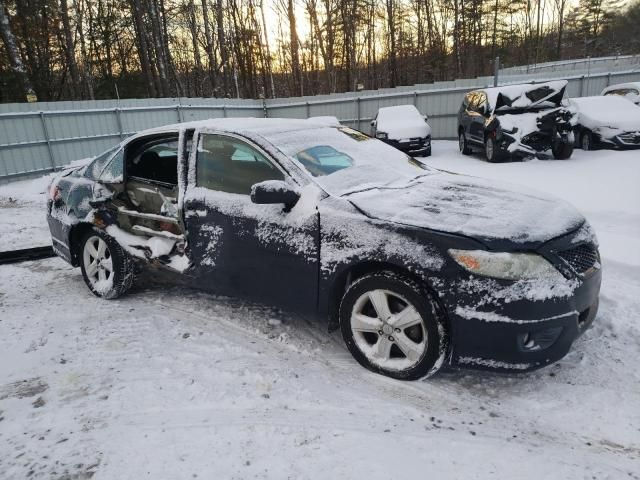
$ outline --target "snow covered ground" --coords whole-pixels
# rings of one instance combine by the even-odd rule
[[[522,376],[456,371],[445,372],[425,382],[397,382],[368,372],[352,361],[338,333],[327,335],[324,326],[299,316],[234,299],[212,297],[177,286],[167,288],[146,275],[129,296],[108,303],[91,296],[78,272],[57,258],[0,267],[0,479],[43,478],[47,479],[338,478],[504,478],[515,479],[640,478],[640,233],[640,152],[576,152],[570,161],[538,161],[492,165],[475,156],[463,157],[454,142],[435,142],[429,164],[452,171],[515,183],[543,190],[571,201],[590,219],[600,239],[604,266],[601,309],[594,325],[559,364]],[[41,179],[0,186],[0,250],[46,243],[48,236],[42,207],[47,181]]]

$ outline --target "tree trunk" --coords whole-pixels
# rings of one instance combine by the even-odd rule
[[[296,25],[295,8],[294,10],[293,0],[288,0],[287,7],[287,13],[289,22],[290,40],[290,47],[291,63],[293,78],[293,89],[294,95],[302,94],[302,83],[300,67],[298,41],[298,37]]]
[[[210,23],[209,22],[209,10],[207,0],[202,0],[203,24],[204,24],[206,47],[206,51],[208,62],[209,79],[210,79],[212,91],[215,93],[216,87],[216,61],[214,53],[212,36]]]
[[[161,87],[160,96],[170,96],[170,89],[168,79],[168,70],[166,58],[164,50],[164,42],[162,38],[162,29],[157,6],[154,0],[149,0],[149,10],[151,18],[152,32],[155,54],[156,52],[156,63],[160,80]]]
[[[80,85],[81,81],[75,57],[75,47],[69,19],[67,0],[60,0],[60,10],[64,36],[64,51],[72,82],[72,98],[76,98],[81,97],[81,92]]]
[[[138,0],[130,0],[131,9],[133,13],[134,27],[137,39],[139,60],[143,74],[147,84],[148,94],[150,97],[161,96],[161,90],[157,89],[151,64],[151,60],[148,43],[147,42],[146,31]]]
[[[225,39],[224,18],[223,0],[217,0],[216,11],[217,34],[220,51],[223,82],[223,96],[229,95],[228,72],[229,63],[228,50]]]
[[[2,1],[0,1],[0,35],[2,38],[9,56],[11,68],[14,73],[19,79],[22,85],[24,97],[28,101],[28,96],[33,94],[33,87],[21,59],[17,46],[15,38],[11,29],[7,12]]]
[[[197,22],[196,18],[195,5],[193,0],[189,0],[189,29],[190,29],[195,67],[195,72],[192,73],[194,78],[193,81],[195,96],[201,96],[200,79],[203,71],[202,66],[197,38],[198,36]]]

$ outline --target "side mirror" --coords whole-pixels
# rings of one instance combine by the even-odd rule
[[[423,116],[425,122],[428,122],[428,116],[426,115]]]
[[[374,127],[375,128],[377,124],[377,121],[376,120],[372,120],[370,123],[371,127]]]
[[[299,191],[294,187],[281,180],[268,180],[253,185],[251,189],[251,202],[258,204],[284,204],[286,210],[290,210],[297,202],[300,197]]]

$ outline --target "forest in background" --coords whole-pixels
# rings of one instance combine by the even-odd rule
[[[252,98],[309,95],[388,87],[492,74],[494,58],[499,55],[503,66],[525,65],[569,58],[636,53],[640,52],[640,0],[424,0],[0,0],[0,102],[41,101],[92,99],[166,97],[170,96]]]

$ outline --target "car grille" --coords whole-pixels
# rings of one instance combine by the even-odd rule
[[[595,266],[599,260],[599,256],[597,248],[592,244],[582,244],[575,247],[559,252],[558,255],[576,274],[584,274]]]
[[[640,132],[628,132],[618,135],[618,137],[620,141],[626,144],[636,145],[640,145]]]

